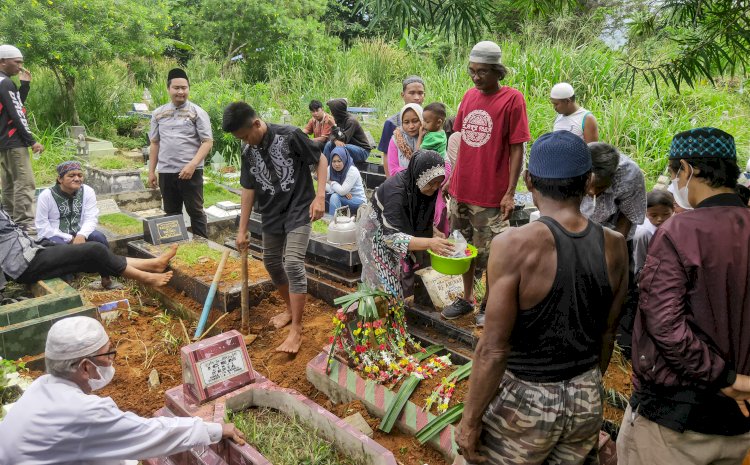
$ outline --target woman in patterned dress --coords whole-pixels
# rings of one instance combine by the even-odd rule
[[[369,286],[381,288],[398,299],[406,295],[402,279],[410,270],[415,260],[410,252],[432,250],[437,253],[447,255],[453,252],[452,243],[445,239],[432,237],[435,206],[441,185],[445,178],[445,161],[436,151],[419,150],[412,156],[407,169],[389,178],[373,192],[371,203],[363,210],[357,225],[358,249],[363,268],[362,281]]]

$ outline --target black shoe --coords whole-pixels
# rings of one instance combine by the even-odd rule
[[[485,315],[486,304],[486,300],[483,300],[480,306],[479,312],[478,313],[475,318],[475,325],[478,327],[484,327]]]
[[[475,305],[461,298],[457,298],[454,302],[444,308],[440,315],[444,318],[450,320],[458,318],[466,314],[473,312]]]

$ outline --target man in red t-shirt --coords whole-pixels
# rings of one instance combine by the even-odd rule
[[[474,310],[473,286],[475,273],[480,274],[486,269],[491,239],[509,227],[509,218],[515,207],[514,196],[523,161],[523,143],[530,141],[530,135],[524,96],[518,90],[499,84],[508,71],[501,63],[501,49],[495,42],[484,41],[475,45],[470,53],[468,71],[475,86],[464,94],[453,128],[462,134],[458,158],[450,178],[443,188],[451,197],[450,215],[451,229],[460,231],[469,243],[477,247],[478,255],[468,272],[463,275],[464,289],[464,298],[459,298],[443,310],[442,316],[447,319],[454,319]],[[477,326],[483,326],[484,316],[482,310],[477,317]]]

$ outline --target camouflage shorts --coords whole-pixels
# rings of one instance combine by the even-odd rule
[[[491,402],[483,417],[483,428],[480,453],[489,459],[488,463],[500,465],[536,465],[547,464],[551,465],[598,464],[598,434],[603,422],[602,385],[599,369],[595,368],[566,381],[554,383],[536,383],[520,380],[507,371],[501,383],[498,394]]]
[[[486,270],[491,242],[494,237],[509,228],[509,221],[502,221],[501,208],[494,208],[484,207],[457,202],[454,198],[449,201],[449,210],[451,230],[459,230],[469,243],[478,248],[477,265],[477,271]]]

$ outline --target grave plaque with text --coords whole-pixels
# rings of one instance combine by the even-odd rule
[[[144,240],[155,245],[180,241],[189,239],[183,217],[179,215],[147,219],[143,219],[144,231]]]
[[[192,344],[182,348],[181,353],[183,377],[183,390],[186,400],[191,403],[201,404],[217,398],[254,381],[254,374],[249,356],[242,336],[236,329]]]

